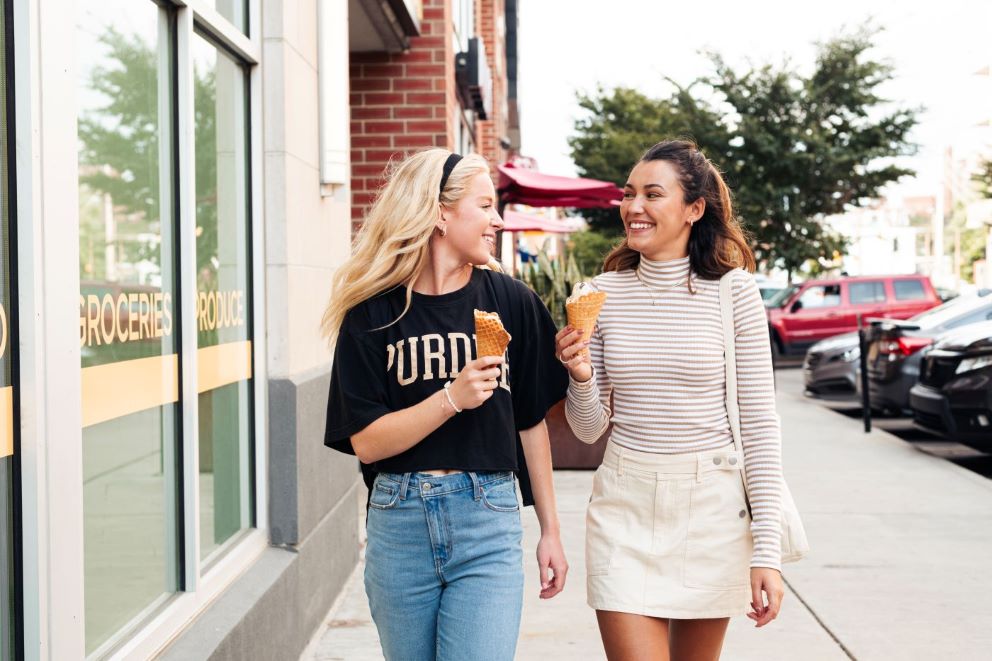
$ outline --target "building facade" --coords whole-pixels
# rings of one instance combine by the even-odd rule
[[[516,0],[424,0],[418,35],[391,43],[367,33],[359,33],[352,41],[350,79],[352,188],[353,192],[352,216],[357,228],[381,184],[383,174],[390,162],[416,150],[438,146],[463,153],[476,152],[487,158],[493,169],[519,147],[519,126],[516,93]]]
[[[318,330],[334,269],[349,256],[352,233],[392,157],[430,145],[483,153],[494,165],[506,157],[516,140],[516,0],[117,0],[75,4],[49,0],[4,0],[0,132],[0,525],[0,659],[293,659],[304,648],[357,563],[364,496],[356,460],[327,451],[322,442],[331,355]]]

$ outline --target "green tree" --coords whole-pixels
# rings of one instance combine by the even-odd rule
[[[805,77],[788,65],[766,65],[737,71],[718,55],[710,54],[713,73],[685,87],[675,86],[669,98],[654,100],[632,90],[601,91],[594,97],[579,96],[580,105],[591,115],[576,122],[576,135],[570,143],[575,161],[581,173],[622,182],[640,152],[660,139],[691,136],[725,174],[734,193],[737,212],[753,239],[758,262],[787,269],[790,275],[810,260],[828,260],[845,247],[844,240],[824,227],[823,218],[876,198],[881,187],[913,172],[893,163],[894,158],[916,152],[907,136],[917,121],[918,108],[890,108],[877,89],[894,76],[892,66],[868,57],[874,31],[864,30],[819,44],[813,72]],[[691,93],[698,86],[704,93]]]
[[[955,206],[945,224],[944,235],[945,246],[956,247],[955,253],[960,252],[960,276],[967,281],[972,281],[974,273],[974,262],[983,258],[985,251],[985,228],[968,228],[967,223],[967,216],[966,207],[960,202]]]
[[[972,179],[977,185],[979,193],[986,198],[992,199],[992,158],[983,161],[978,172],[974,173]]]
[[[652,99],[637,90],[622,87],[606,90],[601,87],[593,94],[578,94],[578,104],[587,113],[575,122],[576,134],[569,138],[572,156],[580,175],[623,185],[633,164],[639,159],[647,148],[659,140],[659,136],[676,136],[692,139],[707,151],[725,148],[729,137],[715,110],[696,101],[688,88],[676,87],[676,92],[668,99]],[[586,209],[581,211],[588,221],[591,229],[611,237],[620,237],[623,232],[618,210]]]
[[[570,234],[567,245],[570,254],[575,259],[579,272],[583,274],[596,274],[601,271],[605,255],[617,244],[617,240],[598,232],[587,230]]]

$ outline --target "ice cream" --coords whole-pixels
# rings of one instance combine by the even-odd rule
[[[602,307],[607,297],[607,293],[596,290],[592,284],[587,282],[579,282],[574,285],[572,294],[566,300],[567,321],[571,327],[582,332],[581,342],[585,342],[590,339]],[[588,354],[588,349],[584,349],[580,352],[583,356]]]
[[[474,315],[476,334],[476,357],[491,356],[503,356],[511,339],[510,335],[503,326],[498,313],[481,311],[476,309]]]

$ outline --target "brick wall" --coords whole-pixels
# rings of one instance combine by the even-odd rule
[[[353,229],[357,228],[382,182],[382,175],[391,158],[402,158],[405,154],[433,146],[447,148],[454,143],[453,109],[457,101],[454,88],[454,50],[452,45],[450,8],[445,0],[425,0],[421,36],[411,39],[410,49],[404,53],[352,53],[350,66],[351,106],[352,219]]]
[[[352,227],[357,230],[383,181],[382,176],[390,160],[429,147],[456,148],[456,111],[460,107],[455,84],[453,30],[450,0],[424,0],[424,11],[420,37],[412,38],[408,52],[395,54],[377,53],[352,53],[350,66]],[[504,34],[501,27],[505,0],[475,0],[476,34],[485,42],[487,61],[493,76],[493,112],[488,120],[475,122],[475,149],[488,160],[493,168],[507,158],[506,152],[498,143],[507,133],[505,102],[507,88]]]

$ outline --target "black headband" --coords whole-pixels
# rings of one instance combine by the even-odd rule
[[[455,166],[464,157],[452,152],[446,160],[443,169],[442,177],[440,182],[439,195],[443,194],[444,189],[448,179]]]

